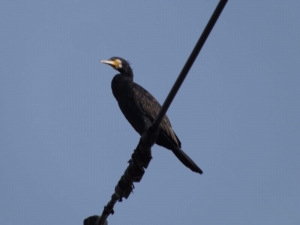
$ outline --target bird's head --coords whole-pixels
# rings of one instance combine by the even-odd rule
[[[120,72],[122,74],[130,77],[133,78],[133,72],[130,66],[129,62],[124,59],[120,57],[113,57],[108,60],[102,60],[99,62],[110,65],[111,66],[116,70]]]

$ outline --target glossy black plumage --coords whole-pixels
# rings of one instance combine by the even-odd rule
[[[128,62],[120,57],[113,57],[108,60],[102,60],[101,62],[111,65],[114,69],[118,70],[120,74],[115,75],[112,81],[111,86],[113,94],[117,101],[122,112],[128,121],[141,136],[152,123],[156,117],[161,107],[157,101],[149,92],[139,85],[133,82],[133,72]],[[182,163],[193,171],[202,174],[202,170],[181,150],[181,143],[173,130],[170,122],[167,116],[165,116],[160,125],[160,131],[156,143],[157,144],[171,150]]]

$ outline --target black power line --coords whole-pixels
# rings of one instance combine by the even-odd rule
[[[158,132],[158,128],[160,123],[167,111],[175,96],[183,82],[193,64],[204,44],[225,6],[228,0],[220,0],[220,1],[210,19],[198,41],[171,90],[166,99],[157,117],[150,128],[143,134],[137,147],[132,155],[129,165],[121,178],[115,188],[115,193],[111,196],[111,200],[109,202],[104,208],[103,212],[101,216],[93,216],[89,217],[84,220],[84,225],[107,225],[107,217],[114,212],[113,208],[115,203],[122,200],[122,198],[128,198],[133,188],[133,182],[138,182],[141,180],[144,173],[144,168],[147,168],[152,158],[151,155],[151,146],[155,143]]]
[[[211,17],[204,30],[198,41],[195,46],[187,61],[177,79],[167,97],[156,119],[153,123],[152,127],[159,127],[159,125],[162,119],[166,113],[169,107],[178,91],[187,75],[194,62],[203,46],[206,40],[214,26],[225,6],[228,0],[220,0],[220,1]]]

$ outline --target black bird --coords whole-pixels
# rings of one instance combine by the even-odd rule
[[[155,119],[161,107],[161,106],[158,102],[149,92],[139,85],[133,82],[133,72],[128,62],[120,57],[113,57],[108,60],[102,60],[99,62],[112,66],[116,70],[120,72],[120,74],[115,75],[112,81],[111,86],[114,97],[115,97],[122,112],[128,121],[136,131],[141,135],[145,132],[147,128],[151,126]],[[156,142],[159,145],[171,150],[182,163],[193,171],[202,174],[203,172],[193,161],[181,148],[181,143],[172,128],[168,117],[165,115],[160,125],[160,130]]]

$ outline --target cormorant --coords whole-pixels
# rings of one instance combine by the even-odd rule
[[[111,66],[116,70],[120,72],[120,74],[115,75],[111,82],[111,86],[114,97],[115,97],[122,112],[128,121],[136,131],[141,135],[151,126],[160,110],[161,106],[158,102],[149,92],[139,85],[133,82],[133,72],[128,62],[120,57],[113,57],[108,60],[101,60],[100,62]],[[203,172],[193,161],[181,148],[181,143],[172,128],[167,115],[165,115],[160,125],[160,130],[156,142],[159,145],[171,150],[182,163],[193,171],[202,174]]]

